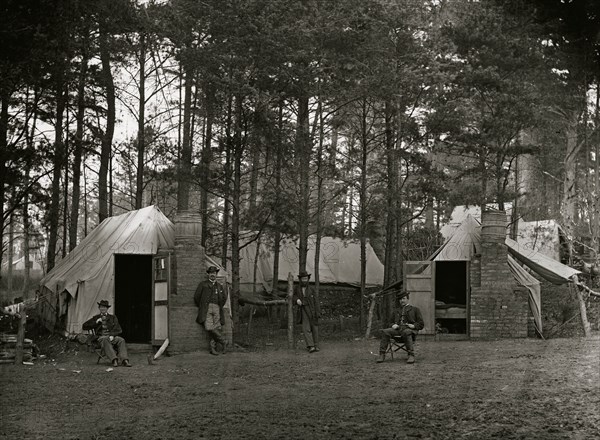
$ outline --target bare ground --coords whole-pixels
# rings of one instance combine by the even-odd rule
[[[144,353],[132,356],[133,368],[117,368],[109,372],[107,362],[96,366],[94,353],[74,352],[38,361],[32,366],[1,365],[0,393],[1,399],[0,439],[256,439],[278,438],[293,439],[375,439],[430,438],[585,439],[600,438],[600,338],[596,335],[591,339],[468,341],[439,342],[420,340],[417,345],[417,364],[407,366],[404,355],[382,364],[375,363],[379,340],[324,341],[321,353],[309,354],[302,349],[288,350],[268,346],[256,351],[230,353],[217,357],[204,353],[194,353],[161,358],[156,365],[148,365]]]

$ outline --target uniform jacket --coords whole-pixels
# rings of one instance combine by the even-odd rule
[[[220,313],[220,324],[224,326],[225,322],[223,307],[225,304],[227,298],[224,287],[219,282],[212,283],[208,280],[207,280],[200,283],[195,291],[194,300],[195,303],[198,308],[198,313],[196,321],[197,323],[202,325],[205,321],[208,310],[208,305],[213,289],[216,289],[218,297],[218,302]]]
[[[312,324],[316,325],[321,314],[320,310],[320,306],[316,298],[314,290],[309,284],[303,293],[300,285],[296,285],[294,288],[293,297],[293,303],[297,309],[297,317],[296,322],[301,325],[302,321],[302,309],[304,308]],[[297,306],[297,299],[301,300],[303,304],[302,306]]]
[[[116,336],[121,334],[122,330],[117,318],[115,315],[107,314],[106,321],[107,332],[106,335],[111,336]],[[102,335],[102,323],[96,323],[97,319],[101,317],[101,314],[97,314],[84,323],[82,327],[85,330],[95,330],[95,337],[92,339],[96,339]]]
[[[404,322],[402,322],[402,314],[403,310],[402,306],[395,309],[392,313],[389,325],[396,324],[400,325],[405,324],[414,324],[416,331],[424,329],[424,321],[421,313],[418,307],[407,304],[404,310]]]

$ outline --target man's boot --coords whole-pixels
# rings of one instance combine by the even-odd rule
[[[213,332],[214,338],[216,343],[221,345],[222,349],[220,353],[221,354],[225,354],[226,352],[227,344],[227,340],[221,332],[220,330],[214,330]]]
[[[209,339],[209,353],[212,355],[217,355],[219,354],[216,350],[215,348],[216,344],[215,336],[213,331],[209,331],[208,333]]]
[[[385,361],[385,353],[380,353],[379,357],[376,362],[379,363],[381,363]]]
[[[409,354],[408,356],[407,363],[409,364],[413,364],[415,361],[414,355],[413,354]]]

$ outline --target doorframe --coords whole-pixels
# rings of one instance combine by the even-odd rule
[[[170,338],[171,330],[171,325],[169,299],[171,288],[171,251],[160,251],[156,254],[152,255],[152,296],[151,319],[151,344],[154,346],[159,346],[163,344],[166,339]],[[156,330],[155,307],[157,306],[166,306],[167,331],[167,335],[165,339],[156,339]],[[156,300],[156,284],[166,282],[166,299],[162,300]],[[164,265],[157,266],[160,262],[164,262]]]

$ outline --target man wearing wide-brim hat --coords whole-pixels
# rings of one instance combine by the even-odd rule
[[[309,284],[310,274],[303,270],[298,274],[299,284],[294,287],[293,298],[293,302],[297,308],[297,317],[296,322],[302,326],[305,342],[309,353],[319,352],[319,345],[318,322],[320,315],[320,307],[314,289]]]
[[[221,354],[226,352],[227,341],[222,332],[222,327],[225,323],[225,316],[223,308],[226,302],[227,298],[224,287],[216,280],[219,269],[215,266],[210,266],[207,270],[208,280],[199,283],[194,296],[194,301],[198,308],[198,313],[196,322],[204,327],[209,336],[209,352],[214,355],[220,354],[213,346],[211,340],[222,347]]]
[[[128,356],[127,345],[124,339],[120,335],[122,330],[117,318],[115,315],[108,314],[108,310],[111,306],[107,300],[102,300],[97,303],[100,313],[94,316],[83,324],[83,330],[94,330],[97,340],[100,345],[105,356],[107,356],[114,366],[122,365],[127,367],[131,367]]]

